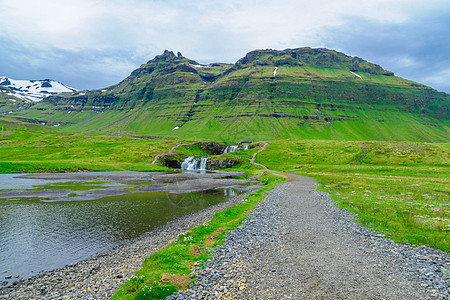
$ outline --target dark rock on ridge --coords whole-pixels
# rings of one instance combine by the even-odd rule
[[[0,85],[5,85],[6,86],[11,85],[11,81],[10,83],[9,79],[5,78],[7,79],[4,79],[1,83],[0,81]]]
[[[45,81],[47,82],[43,82],[41,86],[42,87],[44,88],[45,87],[51,88],[52,86],[49,82]]]

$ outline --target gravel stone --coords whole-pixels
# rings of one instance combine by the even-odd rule
[[[337,208],[327,193],[316,190],[318,184],[312,179],[301,176],[292,175],[289,180],[270,192],[265,199],[239,227],[227,233],[223,245],[216,248],[212,260],[207,263],[205,268],[199,266],[194,270],[198,280],[188,292],[179,291],[171,299],[193,299],[192,292],[197,290],[198,299],[362,299],[450,299],[450,278],[444,275],[442,271],[450,269],[450,257],[449,253],[423,246],[397,244],[381,235],[361,226],[354,221],[355,216],[346,211]]]

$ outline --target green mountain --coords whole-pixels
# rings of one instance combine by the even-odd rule
[[[327,49],[298,48],[280,51],[272,50],[254,50],[234,64],[215,63],[208,65],[201,65],[194,61],[167,51],[151,60],[134,71],[122,82],[104,89],[55,95],[8,115],[13,117],[26,118],[50,125],[58,125],[61,130],[72,133],[85,132],[104,134],[125,133],[140,135],[194,137],[227,141],[265,139],[303,139],[366,140],[399,140],[445,142],[449,141],[450,96],[423,85],[397,77],[393,73],[362,59]]]

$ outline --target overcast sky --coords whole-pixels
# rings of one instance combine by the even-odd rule
[[[306,47],[323,47],[332,49],[376,63],[402,77],[426,84],[438,90],[450,93],[450,2],[446,0],[270,0],[108,0],[0,0],[0,76],[6,76],[16,79],[54,79],[78,89],[102,88],[119,82],[139,66],[165,50],[180,51],[184,56],[202,63],[221,62],[233,63],[250,51],[256,49],[279,49]]]

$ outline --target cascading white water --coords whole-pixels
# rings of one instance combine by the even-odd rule
[[[242,146],[244,150],[248,150],[249,146],[250,145],[244,145]]]
[[[200,169],[198,170],[206,170],[206,166],[208,157],[202,157],[201,160],[200,165]]]
[[[235,145],[231,146],[227,146],[224,151],[223,154],[232,153],[230,152],[235,152],[237,150],[238,146],[239,145]]]
[[[181,168],[182,170],[186,170],[188,165],[190,162],[190,161],[195,157],[191,156],[187,158],[181,163]]]
[[[197,169],[198,159],[195,159],[194,156],[190,156],[184,160],[181,165],[181,169],[184,170],[195,170]]]
[[[206,166],[208,157],[202,157],[200,160],[200,167],[198,166],[199,160],[199,159],[194,158],[194,156],[190,156],[184,160],[181,165],[181,170],[198,171],[206,171]]]

